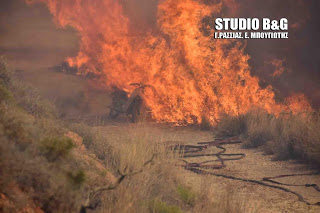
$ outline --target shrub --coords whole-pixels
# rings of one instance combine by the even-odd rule
[[[274,117],[263,110],[254,110],[247,113],[245,121],[246,125],[246,131],[241,133],[245,138],[246,138],[244,146],[248,148],[256,148],[260,146],[265,144],[268,141],[273,140],[273,133],[272,135],[273,126],[270,126],[273,122]]]
[[[164,202],[160,200],[154,200],[149,203],[149,211],[153,213],[182,213],[182,209],[181,211],[180,207],[173,205],[169,205]]]
[[[213,129],[212,128],[212,125],[209,120],[206,116],[202,116],[202,119],[200,125],[200,129],[204,131],[209,130]]]
[[[74,189],[78,189],[84,184],[85,180],[85,175],[84,171],[80,170],[76,172],[68,172],[67,175],[69,181]]]
[[[60,158],[62,158],[67,157],[74,145],[71,139],[66,137],[56,137],[54,138],[45,138],[41,143],[42,149],[44,154],[49,161],[54,161]]]
[[[9,88],[11,85],[13,77],[13,73],[12,72],[7,66],[7,65],[6,61],[4,57],[0,57],[0,102],[2,101],[6,101],[10,99],[12,99],[12,93]]]
[[[227,136],[236,135],[242,137],[244,140],[244,146],[250,148],[255,148],[260,147],[268,154],[273,154],[275,159],[279,160],[294,159],[302,160],[307,163],[312,163],[320,166],[320,135],[319,131],[320,127],[320,112],[305,112],[293,114],[291,113],[281,113],[278,117],[268,114],[265,110],[256,110],[248,111],[248,113],[240,118],[236,117],[226,116],[218,123],[217,130],[219,134]],[[244,126],[246,128],[237,128],[240,126]]]
[[[8,67],[6,59],[2,56],[0,56],[0,77],[1,83],[5,85],[7,87],[11,84],[13,77],[13,73]]]
[[[50,101],[42,99],[38,90],[32,86],[26,85],[20,82],[16,81],[15,83],[14,81],[14,97],[18,105],[21,107],[30,114],[38,118],[55,118],[57,115],[57,110],[53,104]]]
[[[18,79],[14,78],[14,74],[8,67],[6,61],[4,57],[0,57],[0,100],[5,100],[14,99],[17,105],[21,107],[25,110],[30,114],[36,117],[40,117],[53,118],[57,116],[57,111],[55,107],[52,103],[47,100],[42,99],[38,90],[31,86],[21,82]]]
[[[70,131],[74,132],[83,138],[83,143],[88,149],[94,140],[95,138],[94,132],[91,127],[86,125],[87,124],[81,123],[70,123],[72,124],[68,124],[67,127]]]
[[[177,188],[177,191],[181,200],[186,204],[192,206],[194,206],[196,201],[196,197],[195,193],[194,193],[189,189],[181,185],[180,184]]]
[[[223,114],[217,126],[216,127],[216,132],[218,136],[236,136],[245,133],[247,130],[246,115],[232,116],[225,114]]]
[[[3,103],[4,104],[0,104],[0,134],[9,140],[13,140],[17,146],[18,146],[22,149],[32,142],[33,133],[37,133],[37,129],[35,128],[34,127],[34,121],[33,117],[26,114],[23,111],[16,108]]]
[[[12,99],[13,95],[12,94],[5,86],[1,84],[1,80],[0,82],[0,101],[7,101],[11,99]]]
[[[56,130],[61,129],[53,116],[50,103],[40,98],[39,93],[30,92],[27,87],[15,79],[2,58],[0,58],[0,99],[10,98],[10,101],[0,101],[0,195],[5,195],[13,205],[2,207],[10,212],[22,212],[29,211],[24,208],[30,208],[30,213],[35,208],[39,208],[45,212],[75,212],[80,205],[79,190],[75,191],[75,187],[71,187],[65,182],[68,178],[72,180],[74,186],[80,185],[84,180],[84,173],[78,172],[66,177],[66,172],[75,167],[77,168],[71,158],[61,164],[61,161],[54,160],[68,156],[73,145],[70,139],[61,137],[61,132]]]

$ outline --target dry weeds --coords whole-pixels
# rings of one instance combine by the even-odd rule
[[[320,112],[302,112],[298,114],[284,113],[277,117],[269,114],[263,110],[255,109],[244,115],[237,117],[233,117],[227,116],[223,118],[217,128],[219,135],[239,135],[245,140],[245,147],[252,148],[260,147],[268,154],[273,154],[275,159],[281,160],[292,159],[302,160],[304,162],[320,166]]]
[[[154,140],[144,122],[132,125],[130,129],[112,137],[104,137],[100,128],[94,128],[81,123],[74,123],[63,125],[56,116],[54,106],[41,98],[36,90],[32,90],[16,80],[8,69],[4,60],[0,58],[0,141],[0,212],[21,212],[25,211],[46,212],[78,212],[86,200],[90,191],[100,187],[107,187],[116,181],[117,172],[129,174],[123,182],[114,190],[107,190],[95,197],[97,206],[95,212],[148,212],[171,213],[208,211],[215,209],[233,209],[233,200],[223,205],[217,198],[218,204],[213,202],[209,194],[199,193],[186,183],[182,168],[178,167],[176,156],[168,150],[161,139]],[[144,163],[152,159],[150,164],[144,166]],[[67,132],[70,130],[78,134]],[[166,138],[161,136],[157,135],[158,138]],[[98,120],[99,125],[103,124]],[[74,141],[72,145],[70,139]]]

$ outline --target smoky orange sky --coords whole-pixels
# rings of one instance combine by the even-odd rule
[[[305,93],[315,107],[320,107],[320,82],[319,59],[320,44],[319,40],[320,32],[319,28],[320,22],[318,12],[320,8],[318,0],[305,1],[301,0],[285,0],[281,1],[275,0],[266,1],[248,0],[224,0],[221,16],[226,17],[255,17],[260,18],[267,17],[275,19],[287,17],[289,21],[289,40],[248,40],[245,51],[251,57],[249,61],[250,71],[253,76],[257,76],[261,79],[260,84],[262,88],[269,84],[273,86],[279,99],[297,92]],[[43,77],[45,72],[50,72],[46,69],[38,69],[58,65],[67,57],[76,56],[79,49],[79,33],[70,27],[66,29],[59,28],[53,22],[52,16],[45,5],[41,4],[26,5],[23,0],[2,0],[0,4],[0,54],[6,55],[16,68],[32,74],[33,78]],[[157,0],[120,0],[125,12],[136,31],[142,33],[150,29],[157,32]],[[218,0],[205,0],[206,4],[216,3]],[[209,15],[203,21],[209,22],[213,21]]]

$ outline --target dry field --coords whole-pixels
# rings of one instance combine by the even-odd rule
[[[181,166],[185,165],[180,155],[167,148],[171,145],[194,145],[202,141],[211,141],[215,139],[215,130],[201,131],[199,127],[175,127],[143,120],[136,124],[131,124],[124,118],[114,121],[94,118],[90,125],[83,123],[63,119],[51,103],[41,98],[39,91],[20,82],[7,67],[5,59],[1,58],[0,63],[0,182],[0,212],[121,212],[143,212],[166,213],[195,212],[308,212],[320,212],[320,207],[309,205],[299,201],[297,196],[277,189],[237,180],[232,180],[217,176],[196,174],[186,170]],[[226,167],[219,170],[214,170],[216,175],[221,174],[254,180],[280,175],[308,173],[313,171],[305,164],[298,164],[294,161],[274,161],[273,157],[258,150],[243,149],[239,144],[223,146],[227,149],[226,153],[245,153],[245,158],[235,161],[226,161]],[[268,128],[261,128],[253,121],[260,122],[268,126],[268,122],[281,122],[261,115],[259,120],[253,118],[245,120],[246,131],[242,131],[241,125],[232,119],[217,129],[217,133],[227,133],[223,130],[229,129],[238,134],[242,134],[244,144],[252,144],[256,140],[249,140],[253,130],[257,130],[255,135],[261,136]],[[304,132],[308,133],[306,141],[316,141],[317,120],[305,120],[311,123],[293,122],[290,127],[297,131],[282,131],[288,135],[285,144],[293,138],[301,139]],[[307,202],[314,203],[319,202],[319,193],[313,187],[293,186],[284,187],[301,194]],[[318,176],[299,176],[282,178],[281,182],[289,184],[320,184]],[[315,159],[317,150],[310,150],[310,146],[306,146],[302,153],[307,153],[306,159]],[[203,157],[187,160],[193,162],[212,160],[213,157]],[[280,142],[285,135],[274,135],[275,142]],[[309,129],[296,130],[312,123]],[[267,144],[264,137],[259,137],[263,145]],[[207,151],[216,152],[216,147]]]
[[[195,193],[195,206],[183,209],[190,212],[318,212],[320,208],[316,206],[309,206],[299,201],[295,195],[271,188],[254,184],[207,175],[198,175],[183,169],[178,165],[183,165],[176,155],[172,160],[164,162],[167,166],[167,172],[172,172],[163,184],[159,187],[165,189],[170,185],[170,180],[175,177]],[[171,143],[190,144],[195,145],[201,141],[210,141],[214,139],[214,134],[210,131],[201,131],[197,128],[187,127],[172,127],[151,123],[144,123],[135,125],[116,122],[112,124],[108,123],[96,128],[102,135],[108,138],[108,141],[112,141],[112,146],[124,148],[126,151],[120,152],[125,161],[135,165],[139,164],[136,159],[145,155],[138,152],[148,153],[145,147],[152,147],[156,144],[161,147],[161,144]],[[290,161],[274,161],[271,156],[263,155],[262,151],[242,149],[240,145],[226,145],[227,153],[245,153],[246,157],[237,161],[228,161],[226,168],[216,171],[216,173],[257,180],[261,180],[264,177],[268,177],[280,175],[291,174],[307,173],[311,171],[307,166]],[[297,184],[304,184],[311,183],[320,184],[319,174],[318,176],[305,176],[289,177],[281,179],[282,183]],[[314,203],[319,202],[320,197],[318,192],[312,188],[298,187],[288,187],[288,188],[301,194],[309,202]],[[137,137],[144,140],[137,141],[144,141],[145,145],[138,147],[132,140]],[[208,156],[200,160],[211,160]],[[140,180],[142,185],[145,180]],[[146,190],[141,187],[140,190]],[[139,190],[134,192],[138,194]]]

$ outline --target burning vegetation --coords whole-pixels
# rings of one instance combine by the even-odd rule
[[[67,58],[61,66],[51,68],[67,74],[83,75],[90,79],[89,85],[100,91],[112,91],[109,117],[115,118],[122,113],[127,114],[134,123],[144,107],[151,111],[153,119],[159,122],[183,126],[195,124],[207,132],[189,126],[169,128],[143,122],[133,125],[119,122],[93,125],[89,125],[63,117],[53,104],[41,98],[37,90],[22,83],[8,67],[5,58],[0,59],[0,212],[86,212],[91,210],[99,212],[162,212],[169,213],[192,212],[255,212],[259,210],[247,206],[251,197],[258,197],[252,190],[252,184],[248,188],[250,193],[219,192],[224,183],[206,176],[201,177],[201,182],[189,184],[199,176],[192,176],[183,169],[200,168],[222,169],[228,165],[223,161],[240,160],[247,154],[228,154],[222,145],[241,143],[250,148],[260,148],[277,159],[298,159],[310,164],[320,166],[320,115],[312,107],[303,93],[295,93],[279,100],[274,89],[269,84],[263,85],[259,78],[253,75],[249,62],[250,57],[245,51],[246,43],[235,40],[214,40],[213,20],[225,12],[226,6],[233,15],[237,13],[239,6],[234,0],[191,0],[155,0],[157,11],[154,26],[137,27],[137,19],[132,19],[124,7],[126,0],[24,0],[29,4],[42,3],[47,6],[58,28],[70,26],[76,29],[80,38],[77,56]],[[272,59],[268,63],[276,69],[269,77],[276,78],[291,72],[286,67],[286,59]],[[182,160],[192,153],[199,157],[214,156],[218,158],[198,162]],[[216,176],[237,180],[241,179],[247,184],[249,179],[220,174]],[[273,210],[282,204],[284,210],[289,202],[283,197],[284,201],[271,206]],[[215,154],[204,152],[209,146],[222,150]],[[200,142],[196,145],[190,144],[205,138],[204,134],[215,141]],[[79,105],[78,99],[87,99],[89,92],[72,101]],[[240,175],[240,167],[229,171],[233,175]],[[275,198],[263,204],[268,211]],[[267,193],[259,188],[261,197],[264,203]],[[221,159],[222,155],[237,157]],[[265,165],[253,159],[253,164]],[[225,140],[226,136],[237,136]],[[251,179],[251,183],[262,182]],[[216,138],[216,134],[220,134],[222,138]],[[258,200],[252,199],[256,206]],[[317,191],[318,185],[312,184]],[[237,182],[237,187],[243,187]],[[281,187],[284,192],[289,191]]]
[[[167,0],[159,1],[157,7],[157,26],[143,31],[136,28],[134,23],[126,14],[120,1],[107,0],[94,2],[87,0],[68,0],[64,1],[50,0],[27,0],[29,4],[38,2],[45,3],[53,15],[55,23],[60,27],[71,26],[77,30],[81,37],[78,55],[67,59],[69,65],[78,68],[78,74],[85,74],[91,73],[97,76],[97,85],[102,88],[116,87],[129,92],[133,91],[130,83],[138,82],[154,86],[154,90],[146,90],[144,95],[147,106],[151,109],[153,118],[159,122],[168,122],[180,125],[201,123],[204,118],[212,124],[217,123],[222,114],[235,115],[244,114],[253,108],[259,107],[272,114],[278,115],[282,111],[297,111],[309,109],[306,98],[300,95],[296,98],[290,96],[288,104],[275,102],[275,95],[271,86],[260,88],[258,77],[251,75],[248,61],[250,57],[244,52],[245,44],[235,40],[213,40],[213,33],[212,20],[220,14],[225,3],[221,2],[207,4],[203,1],[185,0]]]

